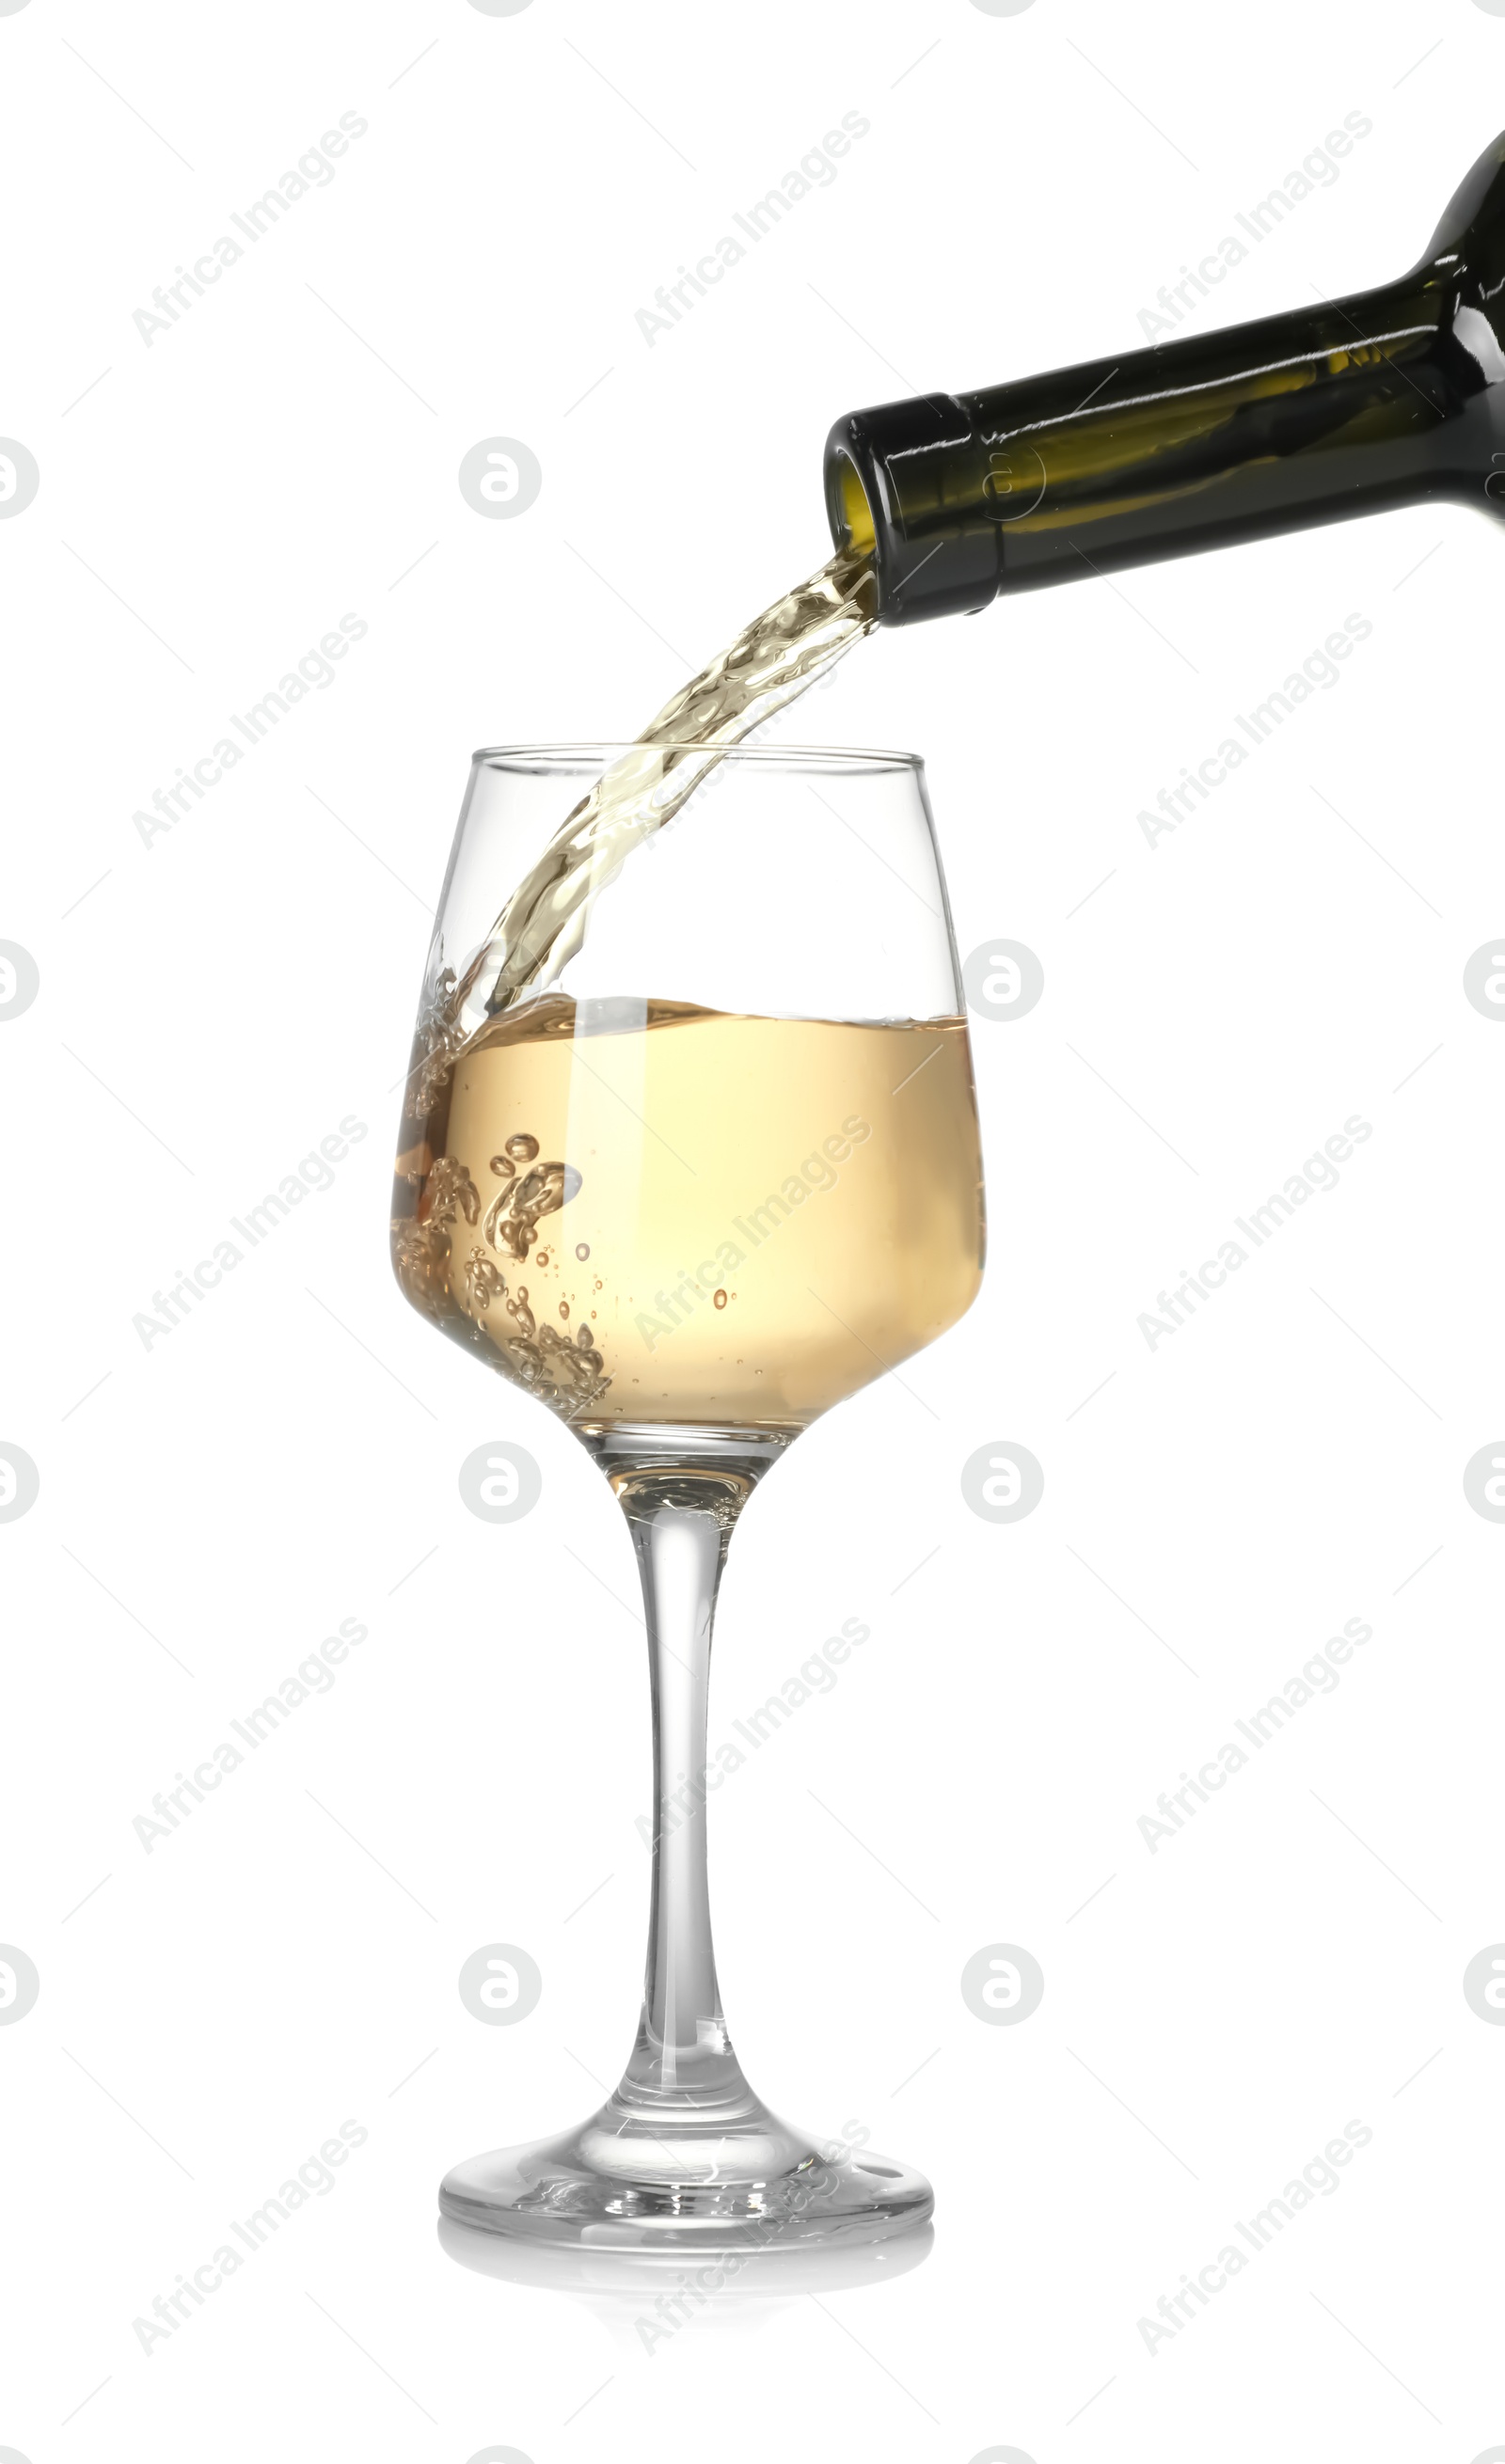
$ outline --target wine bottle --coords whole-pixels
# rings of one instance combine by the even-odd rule
[[[1487,147],[1449,205],[1422,260],[1397,281],[1363,293],[962,395],[932,394],[854,412],[832,428],[825,454],[828,509],[835,543],[874,556],[881,624],[979,609],[1000,593],[1079,578],[1429,498],[1467,503],[1505,517],[1505,134]]]

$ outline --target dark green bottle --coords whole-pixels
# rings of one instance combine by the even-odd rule
[[[1340,299],[956,397],[939,393],[865,409],[837,422],[827,444],[825,487],[834,541],[875,550],[882,623],[977,609],[1001,593],[1087,576],[1429,498],[1465,502],[1505,517],[1505,135],[1487,147],[1450,204],[1421,263],[1394,283]]]

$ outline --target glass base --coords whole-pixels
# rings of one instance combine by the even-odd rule
[[[790,2128],[759,2105],[721,2119],[706,2112],[663,2114],[648,2129],[642,2113],[615,2096],[584,2124],[552,2138],[478,2155],[455,2167],[441,2183],[438,2202],[445,2217],[489,2232],[533,2242],[608,2250],[696,2252],[710,2255],[878,2242],[924,2224],[933,2212],[933,2191],[921,2173],[867,2150],[822,2144]]]

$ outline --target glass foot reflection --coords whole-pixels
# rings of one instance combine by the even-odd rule
[[[610,2334],[641,2349],[638,2321],[645,2299],[679,2295],[689,2281],[705,2301],[695,2313],[735,2335],[808,2292],[836,2292],[876,2285],[912,2272],[927,2261],[935,2242],[935,2227],[927,2223],[877,2242],[811,2243],[739,2251],[736,2268],[719,2266],[717,2254],[701,2254],[701,2266],[682,2251],[527,2240],[476,2229],[441,2215],[434,2226],[440,2249],[453,2263],[501,2283],[526,2286],[574,2299]],[[722,2279],[706,2289],[695,2282],[696,2275],[714,2272]]]

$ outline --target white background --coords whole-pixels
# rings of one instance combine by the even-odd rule
[[[1240,319],[1398,275],[1505,114],[1505,22],[1474,6],[1032,6],[703,7],[545,0],[499,20],[460,0],[271,0],[252,12],[35,0],[0,23],[6,360],[0,427],[37,457],[40,493],[0,534],[9,861],[0,933],[35,955],[41,994],[0,1030],[10,1186],[3,1428],[40,1466],[39,1501],[0,1531],[5,1582],[1,1935],[37,1964],[37,2007],[1,2034],[7,2287],[0,2442],[38,2464],[138,2454],[634,2457],[680,2441],[890,2459],[1267,2458],[1271,2452],[1468,2461],[1505,2438],[1497,2365],[1504,2038],[1464,2002],[1465,1962],[1502,1936],[1500,1529],[1465,1503],[1463,1463],[1501,1433],[1499,1028],[1463,1000],[1462,967],[1505,917],[1498,776],[1500,536],[1466,510],[1419,510],[1061,590],[871,641],[785,736],[924,752],[963,951],[1005,934],[1040,953],[1047,994],[1027,1021],[974,1026],[994,1248],[981,1302],[941,1346],[818,1425],[748,1511],[722,1599],[714,1736],[855,1616],[873,1639],[717,1799],[712,1868],[725,2003],[746,2070],[773,2105],[830,2134],[853,2118],[937,2184],[935,2249],[902,2282],[701,2317],[656,2348],[575,2299],[464,2274],[435,2245],[434,2183],[458,2157],[573,2121],[621,2067],[635,2016],[646,1910],[647,1702],[628,1538],[587,1458],[542,1410],[436,1341],[398,1297],[385,1256],[389,1141],[430,918],[473,745],[633,733],[701,658],[825,553],[820,448],[840,411],[1140,345],[1140,312],[1355,110],[1373,131],[1185,323]],[[370,1629],[337,1681],[148,1856],[131,1824],[346,1617]],[[1373,1137],[1189,1325],[1150,1352],[1137,1317],[1356,1111]],[[173,1333],[144,1350],[131,1320],[348,1113],[369,1127],[334,1177]],[[1192,821],[1150,847],[1135,818],[1354,611],[1372,635]],[[338,675],[149,847],[131,819],[349,610],[368,626]],[[1152,1856],[1138,1820],[1352,1617],[1374,1639],[1222,1794]],[[872,128],[818,191],[652,348],[633,317],[851,110]],[[149,2355],[131,2327],[348,2118],[369,2133],[337,2181]],[[321,187],[148,347],[131,317],[349,110],[369,125]],[[1151,2353],[1137,2327],[1352,2119],[1373,2142],[1206,2311]],[[455,1993],[461,1959],[492,1940],[528,1947],[545,1985],[525,2025],[480,2028]],[[533,448],[543,489],[524,517],[480,520],[455,485],[461,453],[498,432]],[[1032,1950],[1047,1992],[1026,2025],[981,2026],[960,1997],[963,1963],[998,1941]],[[466,1513],[456,1465],[503,1438],[542,1463],[542,1503],[505,1529]],[[1011,1527],[967,1510],[961,1463],[1007,1438],[1044,1463],[1044,1504]]]

